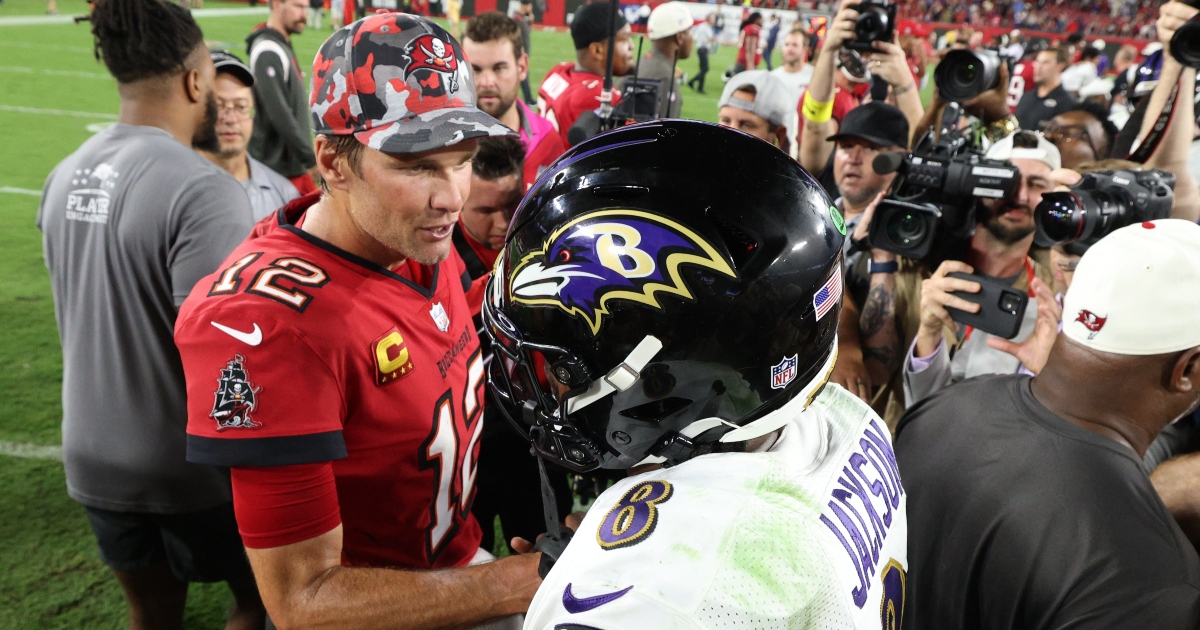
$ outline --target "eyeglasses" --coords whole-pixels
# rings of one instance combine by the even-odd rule
[[[1071,143],[1079,141],[1085,141],[1092,150],[1094,155],[1098,158],[1102,157],[1096,147],[1085,126],[1083,125],[1058,125],[1048,120],[1042,122],[1039,126],[1044,136],[1049,141],[1056,144],[1060,142],[1067,143]]]
[[[243,120],[254,116],[255,111],[251,104],[247,101],[241,101],[227,102],[218,100],[217,105],[218,113],[218,117],[227,115],[234,120]]]

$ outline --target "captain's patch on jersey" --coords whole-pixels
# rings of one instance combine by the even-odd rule
[[[658,505],[669,500],[673,491],[671,484],[663,479],[639,483],[626,492],[617,503],[606,515],[597,532],[597,541],[601,548],[610,550],[635,545],[645,540],[653,533],[658,521]]]
[[[380,386],[394,382],[402,377],[412,373],[414,368],[410,353],[402,336],[397,328],[393,327],[389,332],[376,339],[371,346],[376,368],[376,384]]]
[[[261,424],[254,421],[250,414],[257,409],[258,394],[262,387],[255,387],[249,380],[245,365],[246,359],[241,355],[235,355],[221,371],[210,417],[216,421],[218,431],[231,428],[259,428]]]

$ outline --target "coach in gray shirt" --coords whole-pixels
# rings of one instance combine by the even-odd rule
[[[229,627],[261,627],[265,616],[234,521],[227,472],[185,462],[186,392],[181,362],[172,338],[177,309],[200,278],[212,272],[253,227],[247,195],[233,178],[196,154],[191,147],[215,148],[216,104],[213,91],[215,72],[200,30],[187,10],[163,0],[109,0],[96,4],[91,20],[99,55],[117,81],[121,101],[119,123],[91,138],[55,167],[47,179],[36,223],[43,232],[44,258],[50,275],[63,354],[63,455],[69,496],[84,505],[97,540],[101,559],[113,569],[130,603],[130,627],[180,627],[189,582],[228,581],[237,603]],[[146,40],[138,34],[153,30],[159,36]]]
[[[259,220],[299,196],[299,192],[289,180],[248,154],[247,149],[254,127],[254,95],[252,89],[254,78],[249,68],[230,52],[212,50],[211,55],[216,70],[215,93],[218,109],[216,130],[219,146],[217,151],[198,150],[204,157],[229,173],[242,184],[250,200],[254,219]]]
[[[649,18],[647,27],[652,46],[650,53],[641,59],[638,68],[638,78],[657,81],[659,85],[657,117],[662,118],[680,118],[683,101],[679,83],[675,73],[677,62],[689,58],[693,48],[691,29],[695,23],[686,4],[676,1],[661,4],[653,10]]]

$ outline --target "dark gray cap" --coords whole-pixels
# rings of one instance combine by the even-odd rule
[[[228,51],[222,50],[211,50],[210,54],[217,72],[226,72],[233,75],[247,86],[253,86],[254,82],[254,78],[250,69],[237,57]]]

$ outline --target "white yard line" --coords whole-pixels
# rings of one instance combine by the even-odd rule
[[[31,15],[29,16],[18,16],[0,17],[0,27],[9,26],[29,26],[63,24],[70,24],[74,22],[75,15]],[[250,8],[241,8],[198,9],[191,12],[197,18],[231,17],[253,15],[267,15],[270,11],[265,7]]]
[[[98,73],[79,71],[71,71],[47,69],[41,69],[29,67],[17,66],[0,66],[0,72],[23,74],[41,74],[51,76],[57,76],[75,78],[84,78],[93,79],[112,80],[111,75],[103,73]]]
[[[47,446],[0,441],[0,455],[5,455],[22,458],[63,461],[62,446]]]
[[[64,110],[5,105],[0,105],[0,111],[17,113],[32,114],[65,116],[116,121],[119,117],[115,114],[92,112],[87,112]]]
[[[42,193],[38,190],[37,190],[6,186],[0,186],[0,194],[16,194],[40,197]]]

